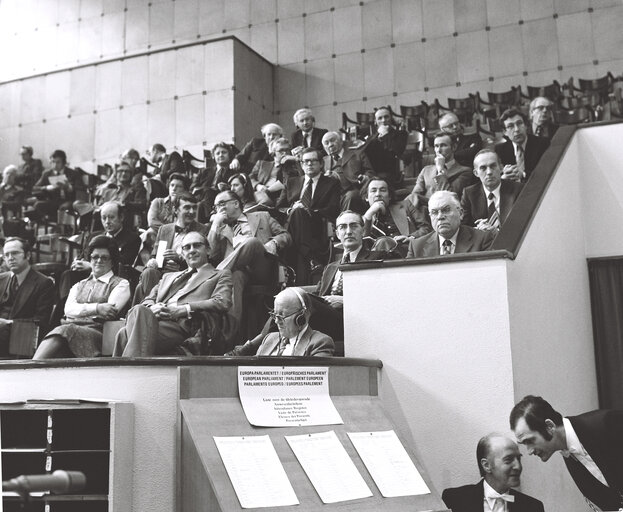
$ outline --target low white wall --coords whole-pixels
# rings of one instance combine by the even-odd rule
[[[134,403],[134,419],[133,511],[168,512],[175,510],[174,500],[175,492],[175,447],[177,404],[177,367],[154,367],[117,367],[33,369],[0,371],[0,402],[12,402],[36,398],[63,398],[98,399],[128,401]]]
[[[384,365],[381,374],[380,395],[390,416],[411,444],[439,494],[444,488],[477,481],[479,477],[475,454],[478,438],[491,431],[507,429],[508,412],[513,405],[513,389],[506,281],[506,260],[499,259],[403,267],[380,271],[371,269],[345,273],[346,356],[380,358]]]

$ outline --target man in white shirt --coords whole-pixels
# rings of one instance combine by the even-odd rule
[[[623,410],[598,410],[565,418],[541,397],[528,395],[515,405],[510,415],[510,424],[519,443],[525,446],[529,454],[538,456],[545,463],[555,452],[560,451],[568,470],[579,489],[589,502],[605,511],[623,509]]]
[[[442,498],[446,505],[451,508],[453,512],[543,512],[544,508],[542,503],[536,499],[512,489],[520,485],[520,476],[522,471],[521,456],[517,444],[507,437],[500,434],[492,433],[480,439],[476,452],[479,471],[483,479],[477,484],[445,489],[442,494]]]

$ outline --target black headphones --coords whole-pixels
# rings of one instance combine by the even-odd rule
[[[297,296],[301,304],[301,309],[296,315],[294,319],[295,324],[300,328],[304,327],[307,324],[305,316],[307,309],[305,302],[301,294],[296,287],[290,289],[292,289]]]

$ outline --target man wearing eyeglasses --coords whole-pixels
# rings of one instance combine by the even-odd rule
[[[504,133],[507,139],[504,143],[497,145],[495,149],[499,156],[503,166],[502,179],[507,179],[524,182],[528,179],[545,151],[549,146],[549,140],[543,137],[538,137],[527,132],[527,121],[523,113],[511,107],[502,113],[500,120],[504,127]]]
[[[41,337],[47,333],[47,325],[53,305],[54,297],[54,283],[52,279],[32,269],[29,262],[31,254],[30,246],[27,241],[16,237],[11,237],[6,240],[3,250],[4,260],[10,271],[0,273],[0,358],[9,354],[9,342],[13,320],[17,319],[34,320],[39,323],[39,332]]]
[[[407,258],[433,257],[443,255],[448,255],[459,253],[484,251],[489,249],[495,237],[494,231],[482,231],[466,226],[461,225],[461,220],[463,213],[458,197],[455,193],[447,191],[438,191],[431,196],[428,203],[429,212],[434,232],[410,241]]]
[[[268,212],[263,211],[243,213],[241,199],[231,191],[223,191],[216,196],[215,201],[216,214],[212,218],[212,224],[207,237],[210,249],[211,260],[218,263],[217,268],[230,270],[234,275],[234,306],[231,314],[240,321],[242,315],[242,297],[244,288],[247,283],[263,285],[276,285],[278,280],[278,254],[291,244],[291,236]]]
[[[176,219],[175,223],[163,224],[158,230],[151,257],[146,264],[145,268],[141,274],[139,283],[134,294],[133,304],[139,304],[162,277],[163,273],[179,271],[186,268],[186,264],[179,250],[184,235],[192,231],[207,235],[208,227],[196,221],[198,206],[198,199],[187,191],[177,195],[173,203]]]
[[[328,241],[326,223],[334,221],[340,209],[340,183],[336,179],[322,174],[323,166],[322,155],[317,149],[307,148],[300,153],[300,159],[305,175],[301,177],[291,177],[288,181],[277,202],[277,207],[287,207],[288,219],[288,231],[292,237],[293,245],[286,255],[289,265],[295,269],[297,278],[296,282],[300,285],[308,284],[311,280],[312,271],[319,269],[321,263],[326,263],[328,251]]]
[[[475,155],[483,148],[483,142],[479,134],[475,133],[468,135],[464,135],[464,127],[460,122],[458,116],[452,112],[448,112],[439,119],[439,126],[442,132],[451,136],[455,145],[454,157],[459,164],[468,168],[472,168]]]
[[[166,273],[142,303],[132,308],[128,314],[125,326],[118,332],[113,355],[128,357],[145,357],[169,353],[195,334],[197,327],[197,318],[201,315],[207,314],[206,320],[211,323],[211,330],[217,333],[219,317],[230,309],[232,296],[231,272],[227,270],[217,270],[208,261],[208,247],[206,237],[198,232],[189,232],[183,236],[181,243],[181,251],[188,268],[182,271]]]
[[[553,107],[552,103],[548,98],[542,97],[536,97],[531,101],[529,109],[530,125],[531,133],[538,137],[544,137],[551,140],[558,127],[554,122],[553,115]]]

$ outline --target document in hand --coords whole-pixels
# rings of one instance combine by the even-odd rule
[[[300,504],[268,435],[264,436],[214,437],[215,443],[242,508],[270,507],[295,505]]]
[[[428,494],[430,491],[402,444],[393,430],[382,432],[368,432],[348,433],[349,437],[374,480],[382,495],[387,498],[393,497]]]

